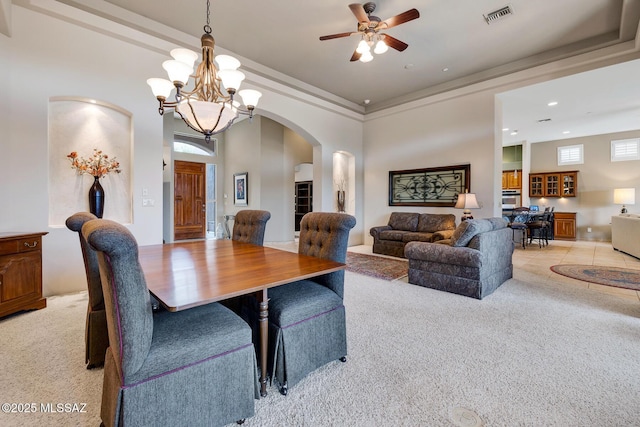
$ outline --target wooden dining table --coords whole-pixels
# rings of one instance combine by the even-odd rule
[[[167,244],[143,246],[139,246],[139,258],[150,293],[169,311],[179,311],[243,295],[255,293],[259,302],[260,370],[261,395],[266,397],[267,373],[268,317],[268,289],[277,286],[345,269],[345,264],[329,260],[232,240],[195,240]]]

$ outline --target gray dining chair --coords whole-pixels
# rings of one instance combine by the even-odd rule
[[[347,347],[345,308],[343,303],[344,291],[344,270],[268,289],[269,305],[269,321],[271,378],[277,381],[281,394],[286,395],[289,389],[311,372],[332,361],[339,360],[346,361]],[[345,263],[350,230],[355,226],[356,221],[353,216],[342,213],[313,212],[305,214],[301,221],[298,253]]]
[[[234,225],[233,227],[232,240],[250,243],[262,246],[264,241],[264,236],[267,222],[271,216],[270,212],[263,210],[241,210],[235,214]]]
[[[97,256],[95,251],[88,245],[81,232],[82,227],[85,222],[97,219],[96,216],[88,212],[79,212],[70,216],[66,221],[66,226],[70,230],[78,233],[85,269],[87,283],[88,297],[88,305],[86,318],[85,335],[85,362],[87,365],[87,370],[104,365],[105,355],[106,350],[109,345],[109,341],[103,295]]]
[[[105,360],[101,414],[103,424],[107,426],[196,425],[218,426],[246,419],[254,414],[254,399],[259,397],[255,351],[251,339],[251,330],[247,323],[224,306],[214,303],[177,312],[164,311],[152,314],[150,297],[143,272],[139,262],[137,241],[127,228],[113,221],[98,219],[86,222],[82,228],[82,233],[88,243],[97,251],[110,343]]]

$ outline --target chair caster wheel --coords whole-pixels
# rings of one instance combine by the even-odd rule
[[[348,361],[347,360],[346,356],[344,356],[339,359],[339,360],[344,363],[344,362]]]
[[[236,420],[236,424],[240,425],[244,424],[244,423],[246,419],[242,419],[237,421]]]

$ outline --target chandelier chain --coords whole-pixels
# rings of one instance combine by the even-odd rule
[[[206,34],[211,34],[212,30],[210,24],[210,0],[207,0],[207,12],[206,25],[204,26],[204,30]]]

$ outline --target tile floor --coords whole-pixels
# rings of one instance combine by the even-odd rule
[[[514,268],[514,277],[521,280],[554,284],[558,286],[573,286],[613,295],[640,302],[640,291],[632,290],[600,285],[573,279],[551,272],[550,267],[557,264],[575,264],[602,265],[640,270],[640,260],[631,256],[614,250],[609,242],[581,241],[568,241],[552,240],[547,247],[539,248],[537,244],[530,245],[523,249],[521,245],[516,245],[513,258]],[[265,245],[275,247],[279,249],[297,251],[297,246],[295,242],[266,244]],[[372,254],[372,247],[369,245],[349,246],[348,251]]]

